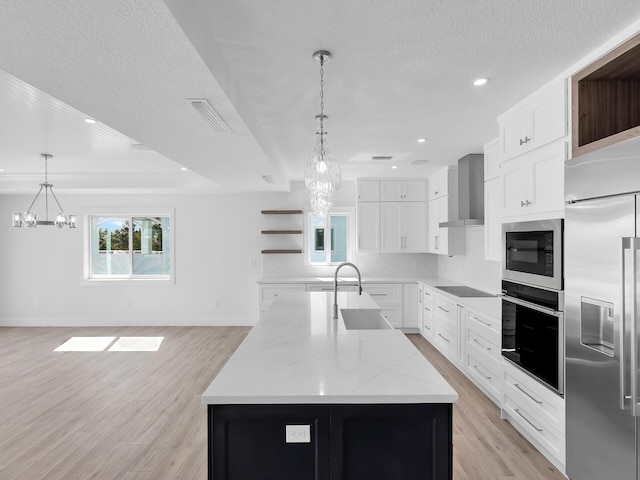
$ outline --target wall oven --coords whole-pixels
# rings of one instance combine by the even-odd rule
[[[502,281],[502,356],[560,395],[564,394],[564,292],[531,286],[508,281]]]
[[[503,279],[551,289],[563,290],[563,263],[562,259],[563,247],[563,219],[552,219],[548,220],[508,223],[503,224],[502,232],[503,258],[502,266],[503,270]]]

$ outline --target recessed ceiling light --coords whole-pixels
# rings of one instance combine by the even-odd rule
[[[473,84],[475,86],[480,86],[484,85],[488,82],[488,78],[479,78],[475,80],[474,79]]]
[[[181,170],[184,171],[188,171],[188,170],[186,167],[182,167]]]
[[[427,139],[425,138],[421,138],[417,139],[417,142],[419,143],[423,143],[427,141]]]
[[[396,165],[392,165],[391,167],[392,169],[396,169],[399,167]]]
[[[0,169],[0,172],[5,172],[5,170],[4,169]]]
[[[96,120],[92,118],[85,118],[84,121],[89,124],[95,124],[96,122]]]

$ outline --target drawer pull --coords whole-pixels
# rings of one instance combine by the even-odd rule
[[[426,330],[431,330],[431,327],[426,325],[424,325],[424,328],[428,329]]]
[[[439,332],[438,336],[445,340],[446,342],[450,342],[450,340],[445,337],[441,334]]]
[[[539,400],[534,397],[520,386],[519,384],[514,384],[515,387],[519,390],[525,394],[533,400],[538,404],[542,404],[543,402]]]
[[[430,310],[429,308],[425,306],[424,309],[429,312],[431,312],[431,308]]]
[[[494,327],[492,326],[494,325],[481,319],[476,316],[472,316],[471,318],[486,326],[490,327]]]
[[[492,350],[491,347],[488,347],[481,342],[476,338],[474,338],[473,341],[477,344],[484,348],[488,351],[490,351]]]
[[[521,417],[535,429],[536,431],[541,432],[543,431],[543,429],[538,427],[523,415],[518,408],[515,408],[515,412]]]
[[[491,380],[492,378],[491,376],[487,376],[484,372],[483,374],[482,370],[476,365],[475,364],[473,368],[475,369],[483,376],[488,380]]]
[[[438,306],[439,309],[447,313],[450,313],[450,311],[443,308],[444,307]]]
[[[383,293],[369,293],[370,296],[386,296],[389,294]]]

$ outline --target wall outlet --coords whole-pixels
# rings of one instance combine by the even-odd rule
[[[286,425],[286,443],[311,443],[310,429],[310,425]]]

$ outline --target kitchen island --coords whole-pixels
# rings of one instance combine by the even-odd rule
[[[272,305],[263,318],[253,329],[204,393],[202,399],[208,405],[209,463],[209,478],[218,480],[287,479],[448,479],[452,478],[452,403],[457,400],[456,392],[401,332],[393,329],[346,329],[343,317],[378,312],[378,305],[366,294],[338,293],[338,303],[341,310],[338,319],[332,318],[333,293],[317,292],[285,294]]]

